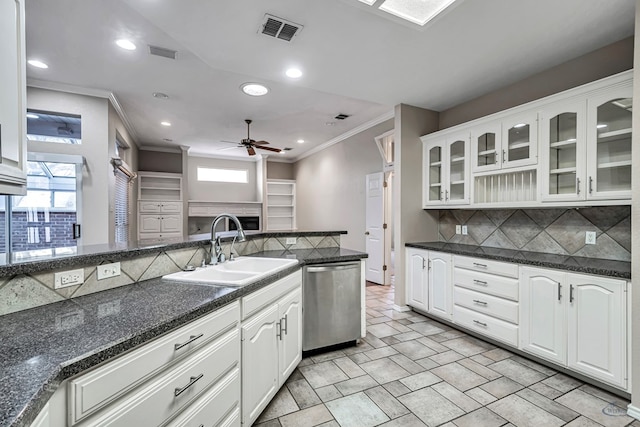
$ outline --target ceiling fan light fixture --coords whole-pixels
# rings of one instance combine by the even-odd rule
[[[269,91],[267,87],[261,84],[257,83],[243,83],[240,88],[244,93],[250,96],[262,96],[266,95]]]

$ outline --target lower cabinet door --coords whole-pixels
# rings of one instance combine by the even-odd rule
[[[406,281],[408,289],[407,296],[407,304],[415,308],[421,309],[426,311],[428,308],[427,300],[428,294],[428,276],[427,272],[428,252],[423,250],[413,249],[407,251],[407,261]]]
[[[279,316],[281,324],[281,331],[279,335],[279,386],[282,386],[286,380],[295,369],[301,360],[302,356],[302,290],[299,288],[279,301]]]
[[[157,215],[140,215],[139,219],[140,223],[139,224],[139,230],[141,233],[145,232],[152,233],[156,233],[161,231],[161,218]]]
[[[163,215],[162,218],[161,232],[180,232],[182,228],[182,219],[180,215]]]
[[[451,255],[449,254],[430,252],[428,260],[429,273],[428,286],[428,312],[451,321],[452,315],[452,295],[451,268]]]
[[[254,422],[276,393],[279,387],[278,358],[278,337],[280,325],[280,321],[277,304],[273,304],[257,314],[242,326],[242,425],[249,426]]]
[[[568,274],[567,279],[569,287],[568,326],[568,367],[593,377],[618,386],[626,387],[626,281],[575,274]]]
[[[520,343],[523,350],[539,356],[562,365],[566,364],[567,335],[566,328],[566,302],[569,298],[569,288],[565,283],[566,274],[556,271],[526,267],[521,267],[521,297],[520,301],[521,323]]]

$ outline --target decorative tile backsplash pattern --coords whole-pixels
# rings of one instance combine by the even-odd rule
[[[537,252],[626,261],[631,261],[631,209],[629,205],[568,209],[528,209],[506,210],[440,210],[439,237],[440,241]],[[596,231],[596,245],[585,245],[585,231]],[[456,224],[467,225],[468,235],[455,234]]]
[[[54,271],[50,271],[0,278],[0,315],[7,314],[59,301],[131,284],[140,281],[159,277],[182,270],[187,265],[200,266],[203,260],[209,261],[209,246],[163,251],[148,255],[121,261],[121,276],[101,280],[97,281],[97,265],[84,266],[85,281],[83,284],[54,290]],[[271,250],[324,248],[331,247],[340,247],[340,234],[333,235],[296,237],[296,244],[288,245],[285,237],[269,237],[252,239],[234,245],[234,251],[239,255],[248,255],[253,253]],[[227,242],[221,246],[228,259],[231,243]],[[108,259],[103,259],[102,264],[113,262]]]

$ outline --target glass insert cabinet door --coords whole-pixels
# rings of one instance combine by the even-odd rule
[[[533,113],[529,113],[506,118],[503,122],[502,150],[501,155],[502,168],[532,165],[537,163],[537,114]]]
[[[448,156],[449,160],[448,167],[448,189],[445,189],[445,201],[449,203],[464,203],[468,202],[467,166],[468,158],[468,136],[453,139],[452,142],[448,142]]]
[[[491,123],[483,125],[475,129],[472,133],[471,139],[473,147],[473,170],[476,172],[495,170],[500,168],[502,163],[501,150],[501,127],[499,122],[497,123]]]
[[[444,184],[443,180],[444,176],[444,166],[443,162],[444,146],[442,143],[437,145],[430,145],[426,147],[426,159],[424,167],[427,169],[427,173],[425,182],[426,200],[427,203],[438,204],[444,202]]]
[[[589,98],[588,103],[588,141],[589,145],[588,154],[594,153],[596,157],[588,158],[588,198],[630,197],[631,187],[631,172],[632,168],[631,159],[632,135],[632,106],[631,87],[621,87],[600,96]]]
[[[586,117],[586,106],[584,102],[573,102],[551,105],[540,112],[542,153],[543,159],[543,181],[542,188],[543,200],[579,200],[585,198],[585,181],[584,176],[586,156],[586,139],[585,135]]]

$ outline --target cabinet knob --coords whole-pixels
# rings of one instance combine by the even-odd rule
[[[364,233],[366,236],[370,235],[370,233],[371,232],[367,231]]]

